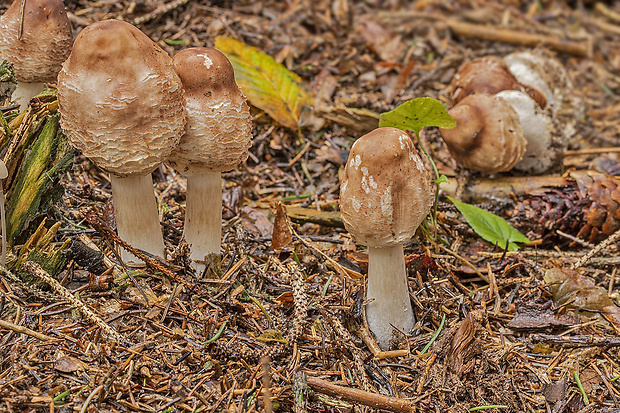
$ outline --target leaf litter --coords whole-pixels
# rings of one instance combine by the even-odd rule
[[[186,183],[182,177],[163,164],[154,174],[169,259],[136,270],[119,266],[112,248],[118,241],[86,220],[80,207],[96,205],[105,212],[111,194],[106,176],[83,157],[76,157],[72,170],[63,177],[64,196],[53,207],[37,212],[11,249],[7,265],[51,259],[63,265],[43,267],[65,290],[37,281],[35,266],[2,274],[0,322],[0,399],[6,411],[229,411],[265,411],[265,395],[270,393],[271,409],[284,412],[413,411],[546,411],[563,412],[613,411],[620,407],[618,349],[618,243],[602,249],[572,273],[567,269],[618,228],[617,176],[619,61],[617,53],[619,10],[606,3],[575,5],[558,2],[416,2],[412,4],[335,1],[106,2],[66,1],[76,31],[93,21],[113,17],[139,22],[139,27],[171,54],[187,46],[213,46],[217,35],[239,40],[273,57],[278,71],[295,73],[315,99],[314,112],[300,109],[293,126],[254,102],[254,143],[248,163],[225,175],[226,189],[221,272],[200,281],[189,272],[186,244],[181,241]],[[506,30],[538,36],[543,46],[558,51],[589,108],[563,165],[570,173],[537,179],[537,187],[507,173],[505,195],[489,190],[478,206],[503,217],[534,243],[512,253],[481,240],[445,198],[440,198],[435,235],[421,233],[406,247],[410,294],[417,322],[414,332],[403,336],[391,352],[380,352],[363,321],[364,283],[353,275],[366,272],[367,258],[337,223],[338,172],[355,137],[378,125],[380,115],[415,97],[428,96],[447,102],[448,86],[458,66],[467,59],[490,54],[504,55],[521,48],[529,36],[504,36]],[[485,186],[485,177],[461,175],[432,127],[419,135],[440,170],[463,195]],[[497,41],[481,40],[482,27],[495,32]],[[293,223],[286,221],[276,202],[283,202]],[[112,283],[90,281],[94,277],[112,276]],[[273,238],[284,247],[277,253],[270,248]],[[84,304],[85,309],[67,299],[67,292]],[[54,253],[67,242],[75,244],[62,253]],[[548,270],[565,278],[547,279]],[[262,381],[263,371],[271,371],[270,381]],[[423,355],[422,351],[436,334],[436,340]],[[310,118],[298,133],[301,118]],[[113,229],[104,212],[101,221]],[[267,370],[259,360],[268,355]]]

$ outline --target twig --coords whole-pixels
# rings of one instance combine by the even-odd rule
[[[24,18],[24,14],[25,10],[26,0],[21,0],[20,7],[20,17],[18,31],[18,40],[22,39],[23,32]]]
[[[506,29],[500,29],[490,26],[473,24],[452,20],[448,20],[447,25],[454,33],[460,36],[475,38],[510,44],[522,46],[533,47],[544,45],[556,51],[567,53],[582,57],[590,55],[589,45],[583,42],[575,42],[550,36],[528,33],[522,31]]]
[[[173,10],[186,4],[190,0],[174,0],[167,4],[161,6],[155,9],[154,11],[142,16],[138,17],[132,21],[134,25],[139,25],[148,22],[157,18]]]
[[[91,392],[91,393],[85,401],[81,408],[80,413],[86,413],[89,405],[93,398],[103,389],[103,385],[100,385]]]
[[[48,283],[58,294],[71,303],[71,305],[76,307],[84,316],[101,328],[110,339],[118,343],[121,343],[126,341],[122,336],[102,319],[94,313],[80,300],[76,297],[36,263],[31,261],[28,261],[23,264],[23,269],[32,275]]]
[[[126,250],[130,252],[139,259],[141,260],[154,270],[160,272],[172,280],[177,282],[188,288],[191,291],[200,294],[204,293],[198,285],[193,284],[186,280],[178,276],[159,262],[140,250],[133,247],[121,238],[102,221],[95,206],[88,208],[83,208],[81,212],[89,223],[96,230],[103,236],[109,238]]]
[[[609,147],[607,148],[591,148],[576,150],[570,150],[566,151],[563,155],[565,157],[584,155],[597,154],[620,153],[620,147]]]
[[[264,391],[263,395],[262,395],[264,407],[266,413],[272,413],[273,409],[271,399],[272,394],[271,393],[270,363],[270,357],[266,356],[261,358],[262,376],[262,383]]]
[[[606,5],[601,2],[597,2],[594,7],[595,10],[616,23],[620,23],[620,14],[608,8]]]
[[[3,329],[11,330],[17,333],[25,334],[43,341],[53,340],[53,338],[44,334],[35,331],[23,326],[17,325],[8,321],[0,320],[0,328],[5,328]]]
[[[620,238],[620,230],[615,231],[611,236],[600,243],[586,254],[570,267],[574,270],[583,266],[592,258],[604,249],[618,241]]]
[[[340,264],[324,253],[310,242],[299,236],[293,228],[291,228],[294,236],[295,236],[307,247],[315,251],[325,258],[330,265],[340,274],[344,276],[349,276],[354,279],[360,279],[364,277],[356,271],[344,267]]]
[[[373,408],[395,412],[410,413],[416,411],[410,401],[397,398],[346,387],[336,385],[324,380],[309,376],[308,375],[307,380],[308,385],[315,391],[321,393],[334,397],[338,397],[344,400],[364,405]]]
[[[595,245],[571,235],[559,230],[556,230],[556,233],[561,236],[570,240],[582,246],[589,248],[593,248],[596,246]]]
[[[620,337],[596,337],[589,335],[561,336],[546,334],[533,334],[531,337],[532,342],[541,342],[566,346],[571,347],[620,347]]]

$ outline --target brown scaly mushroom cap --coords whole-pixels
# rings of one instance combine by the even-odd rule
[[[145,175],[151,172],[168,157],[183,133],[186,121],[185,103],[182,84],[167,53],[138,29],[128,23],[116,20],[106,20],[89,25],[78,35],[70,56],[63,66],[58,79],[58,98],[61,115],[61,124],[71,143],[102,168],[118,176]]]
[[[429,212],[432,205],[432,193],[429,174],[418,155],[410,138],[405,132],[395,128],[384,127],[374,130],[358,139],[352,146],[340,191],[340,206],[345,227],[353,236],[356,242],[371,247],[386,247],[401,244],[410,239]]]
[[[187,131],[169,159],[169,164],[181,173],[190,174],[205,172],[221,172],[233,169],[239,164],[247,159],[252,136],[250,111],[244,96],[235,81],[233,67],[224,54],[212,48],[195,47],[183,50],[173,57],[174,66],[184,86],[188,117]]]
[[[511,74],[502,58],[495,56],[487,56],[482,58],[474,59],[463,64],[453,78],[451,85],[451,97],[456,104],[466,97],[474,93],[483,93],[494,94],[502,90],[521,90],[521,86],[515,77]]]
[[[20,14],[21,0],[14,0],[9,8],[0,18],[0,60],[6,60],[13,63],[16,77],[19,82],[33,83],[38,82],[53,82],[70,52],[73,39],[71,26],[62,0],[27,0],[25,4],[22,37],[18,40],[18,34],[20,22]]]
[[[477,170],[489,174],[507,171],[514,167],[522,158],[525,152],[527,143],[523,135],[520,119],[514,109],[502,99],[491,95],[477,93],[466,97],[451,109],[449,113],[457,122],[457,127],[453,129],[439,129],[453,158],[464,167]]]

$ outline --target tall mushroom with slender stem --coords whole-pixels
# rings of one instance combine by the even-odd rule
[[[70,142],[97,165],[110,172],[118,235],[134,247],[164,257],[164,246],[152,181],[151,172],[168,157],[184,132],[186,117],[184,94],[181,82],[167,53],[131,24],[116,20],[108,20],[89,25],[78,35],[71,54],[63,66],[58,78],[58,96],[61,124]],[[133,255],[123,250],[122,260],[139,262]]]
[[[185,49],[173,57],[174,66],[184,86],[188,118],[187,131],[168,160],[170,165],[187,176],[187,191],[184,236],[190,247],[193,266],[200,273],[205,269],[205,260],[212,254],[220,254],[222,203],[221,172],[231,170],[246,159],[251,142],[251,118],[246,100],[235,81],[232,65],[222,53],[214,49],[198,47]]]
[[[340,190],[340,207],[344,224],[356,242],[368,246],[368,275],[367,298],[366,315],[369,327],[382,349],[388,348],[393,334],[393,327],[406,332],[411,331],[415,322],[409,296],[403,249],[403,244],[411,238],[420,224],[428,214],[432,205],[432,190],[429,174],[418,155],[410,137],[400,129],[384,127],[375,130],[359,138],[351,148]]]
[[[18,86],[13,95],[13,99],[18,101],[22,110],[27,106],[30,98],[43,90],[44,83],[55,82],[62,64],[70,54],[73,40],[71,26],[62,0],[28,0],[23,4],[22,0],[14,0],[9,8],[0,18],[0,60],[6,60],[13,63]]]

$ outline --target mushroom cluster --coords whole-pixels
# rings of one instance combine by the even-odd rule
[[[130,24],[115,19],[89,25],[77,36],[72,52],[63,66],[58,79],[58,96],[61,124],[71,143],[96,164],[110,173],[118,236],[138,249],[163,257],[164,245],[151,175],[152,171],[165,161],[188,177],[186,216],[184,234],[190,246],[192,263],[198,271],[203,271],[208,254],[219,255],[220,246],[222,205],[221,172],[231,170],[248,157],[251,140],[251,117],[245,98],[235,82],[232,65],[222,53],[210,48],[192,48],[179,52],[173,59],[142,32]],[[122,249],[121,257],[124,261],[140,263],[132,254]]]
[[[18,87],[13,94],[13,100],[18,101],[22,110],[27,106],[30,98],[43,90],[45,83],[55,82],[62,65],[71,52],[73,37],[70,23],[62,0],[29,0],[25,2],[22,19],[21,0],[14,0],[10,6],[0,18],[0,60],[6,60],[12,63],[18,83]]]
[[[345,169],[340,191],[340,206],[343,222],[355,241],[368,247],[368,277],[366,315],[369,327],[376,337],[380,347],[384,349],[389,347],[394,328],[407,333],[411,331],[415,323],[409,295],[403,249],[403,244],[410,239],[429,212],[432,205],[432,192],[429,174],[417,153],[412,140],[404,131],[395,128],[386,127],[375,130],[356,140],[351,149]]]
[[[164,246],[152,181],[151,172],[167,159],[185,131],[186,113],[183,87],[168,54],[137,28],[128,23],[117,20],[107,20],[88,25],[78,36],[69,57],[63,66],[58,78],[58,98],[62,127],[70,142],[97,165],[110,173],[118,235],[134,247],[159,256],[164,257]],[[121,255],[124,261],[139,262],[133,255],[123,250]]]
[[[458,163],[468,168],[491,174],[513,169],[530,174],[542,173],[558,165],[570,139],[574,135],[576,122],[583,110],[578,100],[568,95],[567,90],[572,90],[571,82],[562,65],[555,59],[541,52],[516,52],[503,58],[489,56],[473,60],[462,65],[452,82],[451,95],[454,105],[449,112],[457,121],[457,129],[440,130],[450,152]]]

